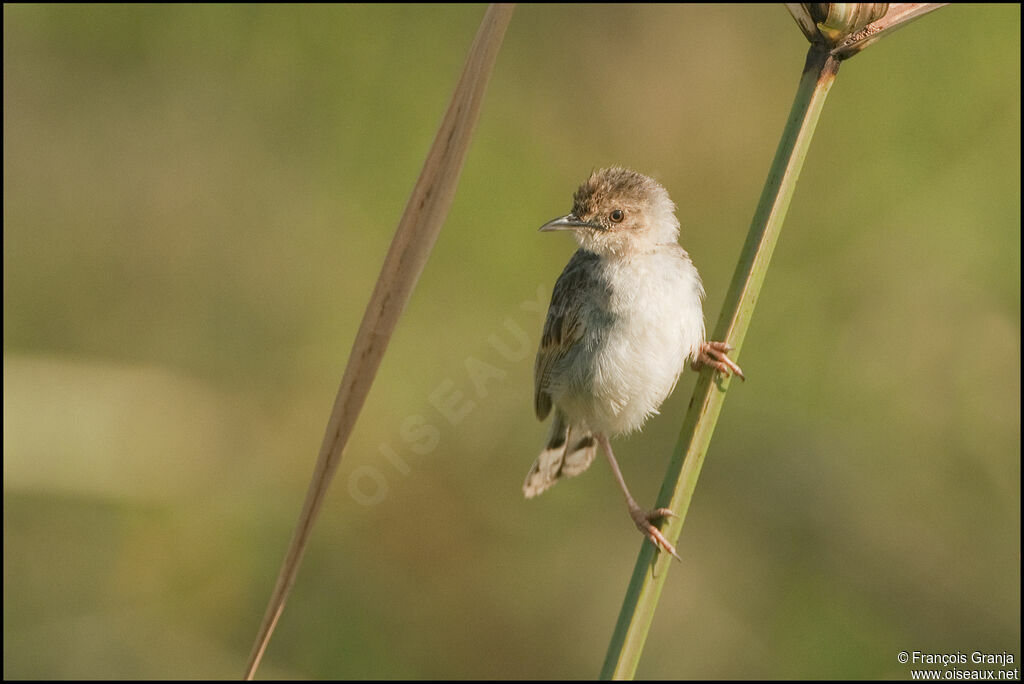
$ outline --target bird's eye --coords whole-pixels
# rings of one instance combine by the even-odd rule
[[[610,217],[611,221],[617,223],[621,222],[624,218],[624,212],[620,209],[616,209],[611,212]]]

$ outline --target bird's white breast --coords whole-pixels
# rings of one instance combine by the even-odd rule
[[[578,384],[560,398],[564,410],[585,420],[592,429],[610,434],[628,432],[639,428],[671,392],[688,358],[696,356],[704,339],[702,303],[703,291],[698,273],[683,250],[676,245],[661,245],[656,250],[621,258],[601,259],[600,278],[606,288],[607,325],[600,335],[586,334],[581,353],[589,358],[592,378],[575,378],[579,381],[589,380],[590,388]]]

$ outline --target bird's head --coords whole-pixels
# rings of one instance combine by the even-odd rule
[[[679,224],[674,212],[675,206],[662,186],[651,178],[620,166],[594,171],[588,180],[576,190],[572,213],[546,223],[539,231],[573,230],[581,247],[600,255],[627,255],[657,244],[674,243],[678,240]]]

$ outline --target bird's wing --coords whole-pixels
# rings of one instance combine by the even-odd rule
[[[597,284],[595,264],[599,257],[580,248],[571,258],[555,285],[535,363],[535,409],[538,419],[543,420],[551,410],[552,403],[549,391],[549,383],[552,369],[583,336],[585,331],[581,305],[585,294],[592,291]]]

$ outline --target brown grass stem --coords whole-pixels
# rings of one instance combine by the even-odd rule
[[[492,4],[486,12],[471,47],[463,70],[449,105],[399,223],[356,336],[328,423],[313,475],[300,516],[253,646],[245,672],[246,680],[254,677],[294,582],[316,518],[399,318],[423,269],[453,200],[458,180],[480,110],[485,90],[514,7],[510,4]]]

